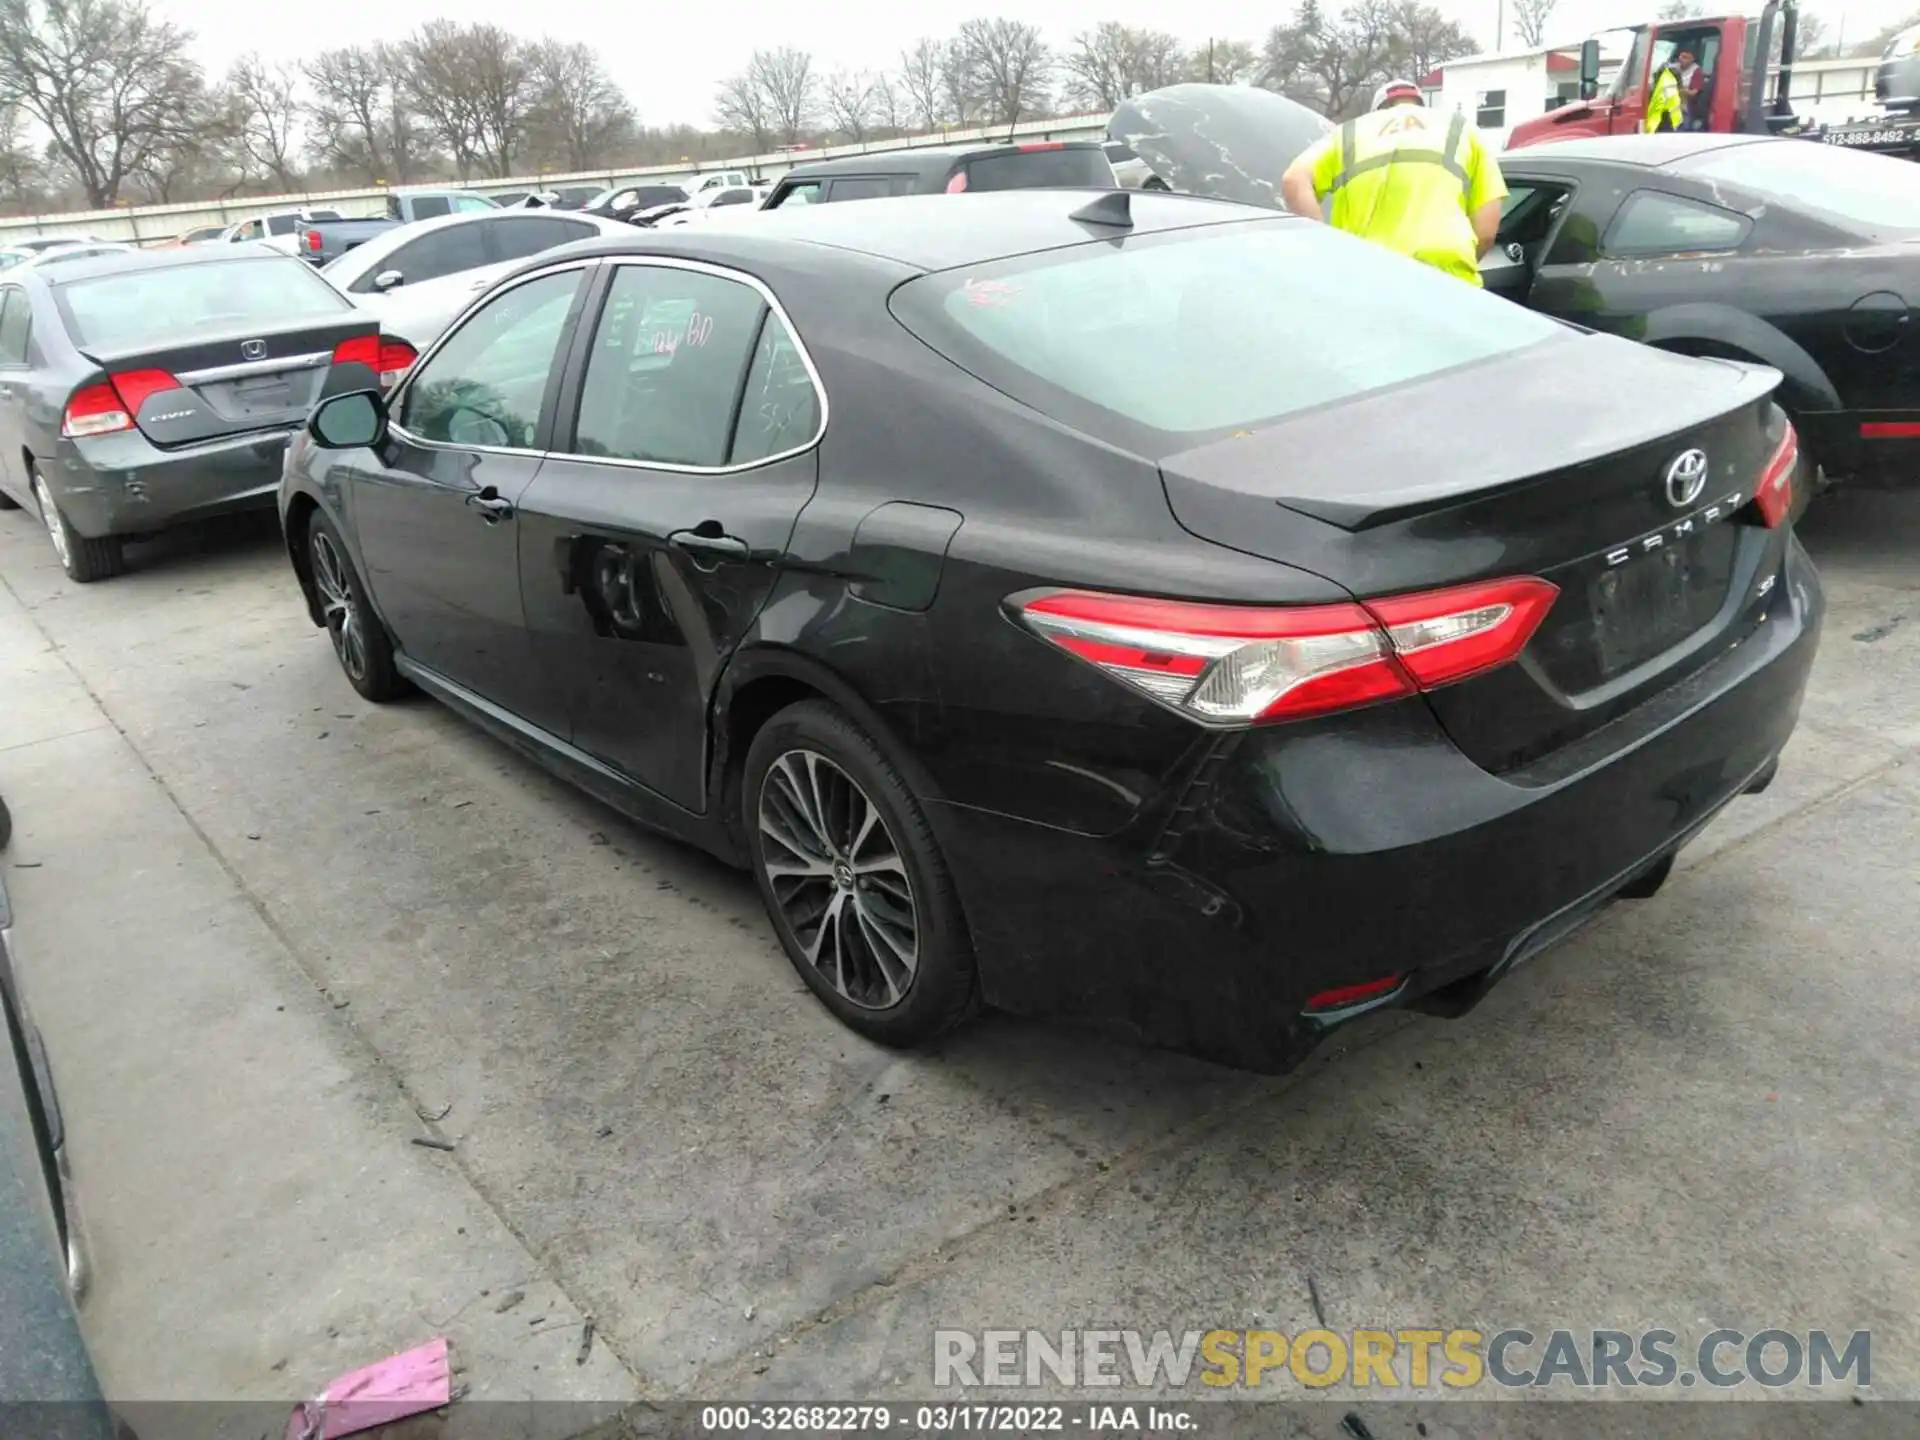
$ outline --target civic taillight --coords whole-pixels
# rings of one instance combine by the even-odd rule
[[[1557,586],[1524,576],[1357,603],[1296,607],[1228,606],[1074,591],[1043,595],[1018,606],[1020,617],[1036,634],[1133,689],[1206,724],[1225,725],[1272,722],[1349,709],[1449,684],[1509,662],[1519,655],[1557,597]]]
[[[158,370],[142,370],[115,373],[109,380],[82,387],[69,398],[63,415],[62,434],[70,438],[93,436],[131,429],[142,403],[153,394],[182,387],[172,374]]]
[[[1759,514],[1768,527],[1776,527],[1786,519],[1792,508],[1792,480],[1799,456],[1796,431],[1789,420],[1786,424],[1784,435],[1764,470],[1754,497]]]
[[[411,344],[393,338],[365,335],[342,341],[335,348],[332,355],[332,364],[361,364],[377,372],[381,389],[389,389],[401,379],[418,357]]]

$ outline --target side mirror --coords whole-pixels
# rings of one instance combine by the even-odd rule
[[[1579,70],[1579,83],[1580,97],[1584,100],[1591,100],[1597,95],[1600,64],[1600,48],[1598,40],[1591,38],[1583,42],[1580,53]]]
[[[376,275],[373,282],[373,287],[376,292],[384,293],[405,283],[405,278],[403,272],[389,269]]]
[[[330,397],[319,404],[308,418],[307,430],[322,448],[340,450],[376,446],[385,439],[388,420],[386,406],[381,396],[375,391],[356,391]]]

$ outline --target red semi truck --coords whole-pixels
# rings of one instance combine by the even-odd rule
[[[1920,150],[1920,30],[1902,32],[1889,44],[1876,74],[1876,98],[1882,113],[1836,126],[1811,126],[1794,115],[1789,99],[1796,48],[1797,11],[1793,0],[1771,0],[1758,16],[1693,17],[1625,27],[1629,52],[1604,94],[1599,88],[1600,42],[1587,39],[1580,52],[1580,99],[1514,127],[1506,144],[1510,150],[1569,138],[1638,132],[1643,126],[1652,77],[1682,49],[1693,52],[1707,78],[1698,114],[1706,130],[1721,133],[1777,133],[1914,159]]]

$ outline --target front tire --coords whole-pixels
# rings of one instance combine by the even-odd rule
[[[835,707],[817,699],[787,707],[762,726],[748,752],[742,789],[743,820],[760,894],[790,961],[816,996],[848,1027],[884,1045],[907,1046],[923,1043],[962,1021],[976,1005],[977,985],[974,957],[955,888],[918,800],[876,742]]]
[[[29,473],[35,499],[57,557],[68,577],[77,583],[89,583],[119,575],[124,569],[124,555],[121,539],[116,536],[90,538],[79,535],[70,525],[60,511],[44,479],[34,467]]]
[[[398,699],[408,687],[395,666],[391,638],[373,611],[339,532],[325,515],[316,511],[309,519],[306,537],[309,563],[326,630],[343,673],[363,697],[378,704]]]

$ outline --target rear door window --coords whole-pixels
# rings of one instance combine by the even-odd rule
[[[266,223],[268,233],[276,237],[294,233],[299,227],[300,219],[297,215],[289,214],[269,216]]]
[[[833,202],[887,197],[895,191],[892,177],[880,176],[863,177],[847,177],[834,179],[830,185],[827,198]]]
[[[990,154],[967,160],[962,167],[968,191],[984,191],[1029,188],[1111,187],[1114,179],[1111,165],[1098,147],[1048,148],[1043,146]]]
[[[657,265],[623,265],[614,276],[595,334],[582,388],[573,452],[583,456],[612,458],[679,467],[712,468],[726,465],[739,399],[767,307],[759,292],[742,282],[704,272]]]
[[[1090,244],[914,279],[895,292],[891,307],[908,329],[967,371],[1022,403],[1082,431],[1154,459],[1285,416],[1465,366],[1564,335],[1563,326],[1437,272],[1315,225],[1255,220]]]
[[[574,241],[591,238],[598,233],[594,227],[583,222],[548,216],[530,216],[506,218],[484,223],[495,260],[502,262],[523,259]]]
[[[0,366],[25,366],[28,362],[31,321],[31,302],[25,293],[17,289],[9,289],[0,294]]]

